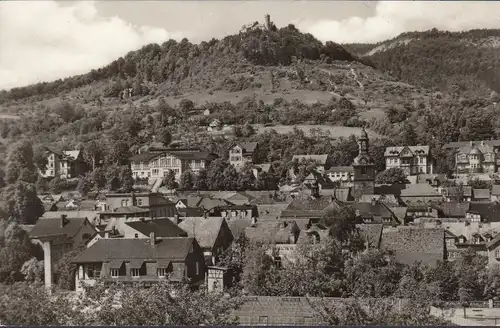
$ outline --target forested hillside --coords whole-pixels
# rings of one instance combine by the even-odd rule
[[[375,44],[352,44],[344,45],[348,50],[371,62],[379,69],[396,78],[412,84],[432,89],[447,90],[454,92],[465,92],[469,95],[478,95],[489,96],[492,91],[500,92],[500,29],[471,30],[466,32],[450,32],[433,29],[429,31],[404,33],[393,39]]]

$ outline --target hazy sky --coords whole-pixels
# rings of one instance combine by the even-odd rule
[[[312,34],[322,41],[330,40],[341,43],[352,42],[376,42],[394,37],[405,31],[426,30],[433,28],[455,31],[476,28],[500,28],[500,2],[490,1],[485,2],[475,1],[468,2],[392,1],[383,2],[367,1],[247,1],[147,1],[143,0],[129,1],[62,1],[40,0],[36,1],[0,1],[0,89],[8,88],[85,73],[94,68],[102,67],[130,51],[152,42],[162,43],[170,38],[179,39],[186,37],[195,43],[238,32],[242,25],[257,21],[262,22],[265,14],[269,13],[273,22],[279,27],[291,23],[295,24],[299,29]]]

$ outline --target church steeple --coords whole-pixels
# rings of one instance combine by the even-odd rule
[[[353,181],[354,179],[353,190],[353,196],[357,199],[364,195],[374,195],[374,182],[375,176],[374,167],[374,163],[369,153],[369,140],[368,135],[364,127],[361,132],[361,135],[358,139],[359,152],[352,165],[354,170],[354,174]]]

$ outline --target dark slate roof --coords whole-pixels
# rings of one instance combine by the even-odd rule
[[[178,208],[177,210],[180,216],[185,217],[202,217],[203,215],[203,209],[194,207],[187,207],[185,208]]]
[[[129,158],[129,161],[134,163],[147,162],[160,154],[156,153],[144,152],[146,153],[137,154]]]
[[[113,212],[114,211],[101,212],[99,213],[106,214],[110,214],[114,213],[121,214],[126,214],[145,213],[149,213],[149,210],[135,206],[129,206],[127,207],[119,207]]]
[[[240,143],[236,144],[238,145],[242,148],[244,153],[253,153],[255,150],[258,144],[257,142],[248,142],[244,143]]]
[[[235,219],[227,222],[228,226],[231,231],[234,238],[235,239],[239,238],[241,235],[245,233],[245,229],[251,226],[251,222],[249,220],[241,219]]]
[[[169,219],[157,219],[155,220],[139,221],[125,222],[126,225],[139,232],[147,236],[149,236],[151,232],[154,232],[156,237],[186,237],[189,235]]]
[[[423,264],[435,265],[437,260],[444,260],[445,244],[444,240],[445,236],[445,231],[441,228],[426,228],[404,227],[384,227],[382,234],[381,244],[381,248],[393,251],[397,261],[406,264],[411,264],[420,260]]]
[[[443,216],[452,218],[453,217],[463,218],[470,207],[470,203],[468,202],[461,203],[453,202],[446,202],[437,207],[441,210]]]
[[[359,229],[360,236],[361,235],[367,244],[368,248],[369,247],[379,248],[380,246],[381,238],[384,224],[359,224],[355,226]]]
[[[408,184],[405,189],[401,189],[401,197],[416,197],[421,196],[425,197],[434,196],[441,196],[432,186],[425,184]]]
[[[176,152],[168,152],[168,153],[177,157],[184,160],[204,160],[213,159],[217,157],[215,154],[208,152],[196,151],[198,152],[178,151]]]
[[[259,221],[257,227],[249,227],[245,229],[245,234],[248,239],[253,242],[269,243],[274,244],[290,244],[290,235],[293,234],[299,235],[300,230],[295,222],[288,224],[283,228],[282,223],[276,220],[270,220],[268,221]]]
[[[65,235],[71,239],[85,223],[91,225],[85,217],[83,218],[66,218],[65,223],[63,227],[61,227],[61,218],[40,218],[36,223],[30,233],[30,238],[37,238],[45,236],[58,235]]]
[[[187,233],[190,237],[194,237],[202,248],[206,248],[210,249],[214,246],[220,231],[225,223],[225,221],[223,218],[211,217],[206,218],[188,218],[184,219],[180,224],[179,222],[179,227]]]
[[[472,202],[468,211],[469,212],[477,213],[481,215],[481,219],[487,222],[500,222],[500,204],[498,203],[476,203]]]
[[[372,218],[376,222],[382,223],[381,220],[383,218],[391,218],[395,220],[398,219],[388,206],[380,202],[370,203],[372,202],[363,203],[357,202],[352,204],[352,208],[356,210],[356,214],[363,218]]]
[[[81,255],[74,259],[73,263],[104,262],[112,260],[129,260],[134,259],[151,260],[166,259],[172,261],[181,261],[185,260],[194,242],[194,238],[181,237],[168,238],[158,239],[153,247],[148,239],[100,239],[90,247],[83,251]]]
[[[351,166],[334,166],[332,167],[331,167],[327,170],[324,172],[329,173],[342,173],[347,172],[352,173],[354,172],[354,168]]]

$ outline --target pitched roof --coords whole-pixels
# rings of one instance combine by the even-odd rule
[[[190,237],[194,237],[202,248],[213,248],[223,224],[225,224],[225,220],[223,218],[215,217],[209,217],[207,218],[187,218],[180,223],[179,222],[179,227],[185,231]]]
[[[292,161],[296,160],[301,161],[304,159],[305,160],[312,160],[316,162],[321,165],[325,165],[327,161],[328,157],[328,154],[324,154],[322,155],[293,155],[292,160]]]
[[[473,194],[475,199],[490,199],[490,190],[488,189],[473,189]]]
[[[73,160],[75,160],[79,157],[80,153],[80,150],[74,150],[70,151],[63,151],[63,154]]]
[[[426,146],[404,146],[390,147],[386,147],[384,154],[384,156],[399,156],[401,152],[405,149],[408,149],[412,152],[410,153],[427,156],[429,153],[429,146],[425,145]]]
[[[178,212],[180,216],[187,217],[201,217],[204,215],[203,210],[204,209],[192,207],[187,207],[185,208],[178,208],[177,211]]]
[[[43,218],[60,218],[62,214],[63,215],[66,215],[67,218],[87,218],[90,222],[94,224],[96,219],[100,216],[98,211],[48,211],[43,214]]]
[[[500,222],[500,204],[498,203],[477,203],[471,202],[470,205],[468,212],[470,212],[477,213],[481,215],[481,219],[487,222]]]
[[[390,218],[395,220],[399,220],[388,206],[380,202],[374,202],[376,203],[369,202],[365,203],[357,202],[351,205],[353,209],[355,209],[357,215],[363,218],[372,218],[376,222],[382,223],[382,218]]]
[[[134,259],[151,260],[166,259],[172,261],[181,261],[185,260],[194,242],[194,238],[182,237],[167,238],[157,239],[156,244],[152,246],[149,239],[124,239],[120,238],[102,239],[98,240],[95,244],[83,251],[72,263],[104,262],[114,260],[129,260]]]
[[[390,227],[384,227],[382,233],[381,248],[393,251],[397,261],[404,264],[411,264],[420,260],[423,264],[435,265],[437,260],[444,260],[445,243],[444,238],[445,234],[443,228],[426,228],[404,227],[401,226],[396,228]]]
[[[331,167],[327,170],[324,172],[329,173],[342,173],[347,172],[352,173],[354,172],[354,168],[351,166],[334,166],[332,167]]]
[[[401,197],[416,197],[420,196],[422,197],[437,196],[435,197],[441,196],[432,186],[425,184],[407,184],[405,189],[401,189]]]
[[[454,217],[463,218],[470,207],[470,203],[466,202],[462,203],[454,202],[445,202],[438,206],[442,212],[444,217]]]
[[[454,149],[470,145],[471,143],[474,145],[481,145],[481,141],[488,145],[493,146],[493,147],[500,146],[500,140],[479,140],[477,141],[467,141],[451,142],[447,144],[444,145],[443,148],[448,149]]]
[[[251,226],[252,224],[249,220],[241,219],[236,219],[232,220],[229,220],[227,223],[232,234],[234,238],[235,239],[239,238],[241,235],[245,233],[246,228]]]
[[[281,217],[308,216],[322,216],[330,210],[341,210],[345,206],[340,202],[329,197],[323,197],[315,198],[309,197],[307,198],[295,198],[281,214]]]
[[[65,223],[62,227],[61,224],[62,218],[42,218],[37,221],[35,225],[32,229],[30,233],[30,238],[37,238],[46,236],[57,235],[65,235],[71,239],[85,223],[87,220],[85,217],[81,218],[65,218]]]
[[[238,145],[243,149],[243,153],[253,153],[258,145],[258,143],[256,142],[247,142],[243,143],[239,143],[235,144]]]
[[[271,171],[272,165],[271,163],[264,163],[262,164],[257,164],[255,165],[256,167],[261,169],[264,172],[269,173],[270,169]]]
[[[129,161],[134,163],[147,162],[159,155],[158,153],[154,153],[147,152],[143,153],[137,154],[129,158]]]
[[[445,193],[449,196],[458,195],[460,188],[459,186],[450,186],[452,187],[445,188]],[[466,197],[471,197],[472,195],[472,188],[469,186],[462,186],[463,196]]]
[[[130,206],[126,207],[120,207],[116,208],[116,210],[112,212],[110,211],[101,212],[99,213],[109,214],[113,213],[122,214],[128,214],[145,213],[149,213],[149,210],[135,206]]]
[[[245,234],[248,239],[253,242],[267,243],[276,244],[290,244],[290,236],[295,233],[298,234],[300,230],[295,222],[287,224],[283,228],[283,223],[275,220],[270,220],[268,221],[259,221],[257,227],[247,227],[245,230]]]
[[[188,237],[187,233],[169,219],[158,219],[154,220],[140,221],[125,222],[125,224],[144,235],[149,236],[151,232],[154,232],[156,237]]]

